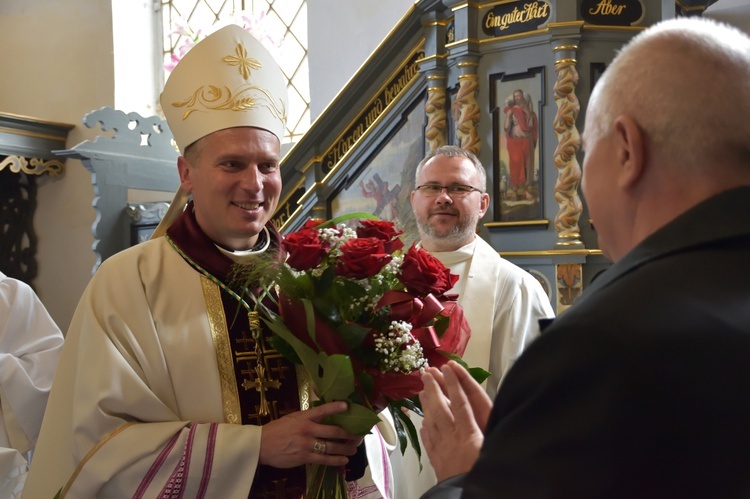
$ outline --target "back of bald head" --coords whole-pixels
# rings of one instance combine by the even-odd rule
[[[746,122],[750,109],[750,38],[744,33],[730,26],[705,18],[679,18],[660,23],[637,35],[615,58],[596,87],[589,105],[594,107],[594,134],[606,133],[617,116],[625,114],[634,119],[646,136],[649,155],[660,163],[687,171],[714,170],[721,162],[721,167],[750,169],[750,127]]]

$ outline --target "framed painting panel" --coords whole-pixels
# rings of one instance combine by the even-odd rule
[[[366,164],[351,175],[329,200],[329,214],[333,217],[353,212],[367,212],[386,220],[394,221],[398,227],[404,231],[403,241],[408,244],[418,238],[416,223],[411,209],[410,194],[414,187],[414,177],[417,164],[424,156],[424,133],[425,121],[423,99],[417,99],[414,106],[406,112],[401,121],[401,125],[390,137],[386,138],[374,154],[367,160]]]
[[[493,119],[493,166],[494,222],[486,225],[493,227],[513,226],[546,227],[548,221],[542,219],[543,211],[543,179],[544,169],[541,163],[543,157],[542,108],[546,104],[544,67],[536,67],[525,72],[510,75],[503,73],[490,75],[490,108]]]

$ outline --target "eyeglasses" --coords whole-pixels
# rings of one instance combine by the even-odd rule
[[[424,184],[416,187],[415,189],[427,197],[438,197],[442,191],[446,190],[447,194],[452,198],[460,198],[468,196],[471,193],[475,191],[482,192],[481,190],[469,185],[457,184],[453,184],[448,186],[444,186],[437,184]]]

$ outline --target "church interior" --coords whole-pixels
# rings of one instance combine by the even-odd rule
[[[274,222],[283,232],[298,229],[308,218],[326,218],[361,210],[399,223],[409,237],[417,237],[408,195],[414,188],[414,168],[427,150],[445,144],[458,145],[475,153],[486,167],[491,204],[477,231],[504,257],[528,271],[543,285],[557,314],[563,313],[609,263],[597,248],[596,232],[580,193],[581,162],[580,135],[586,103],[596,81],[621,46],[649,25],[677,16],[709,16],[750,30],[750,9],[743,0],[559,0],[467,2],[460,0],[385,0],[377,2],[292,1],[294,16],[287,18],[280,0],[264,2],[233,2],[236,11],[251,8],[286,19],[285,35],[296,39],[304,51],[287,75],[297,79],[299,107],[282,148],[283,191]],[[168,205],[178,181],[175,165],[177,154],[157,103],[164,80],[164,57],[177,49],[161,43],[169,29],[163,13],[181,2],[85,0],[4,0],[0,5],[0,62],[5,69],[0,100],[0,223],[0,271],[31,284],[64,333],[80,297],[97,266],[109,256],[146,238]],[[502,132],[503,108],[519,89],[536,118],[538,135],[521,180],[509,167],[508,149]],[[219,2],[192,2],[216,14]]]

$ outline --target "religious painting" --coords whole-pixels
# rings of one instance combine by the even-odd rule
[[[519,74],[508,75],[503,73],[490,76],[490,107],[493,118],[494,220],[493,227],[512,226],[546,226],[547,220],[542,220],[543,208],[543,178],[542,109],[546,103],[544,73],[544,67],[538,67]]]
[[[367,212],[386,220],[394,221],[399,228],[404,231],[403,239],[407,244],[418,238],[415,219],[411,210],[410,195],[414,187],[416,166],[424,155],[424,117],[423,102],[417,99],[413,108],[407,112],[402,125],[368,161],[366,165],[352,176],[330,201],[330,212],[332,217],[354,212]]]

